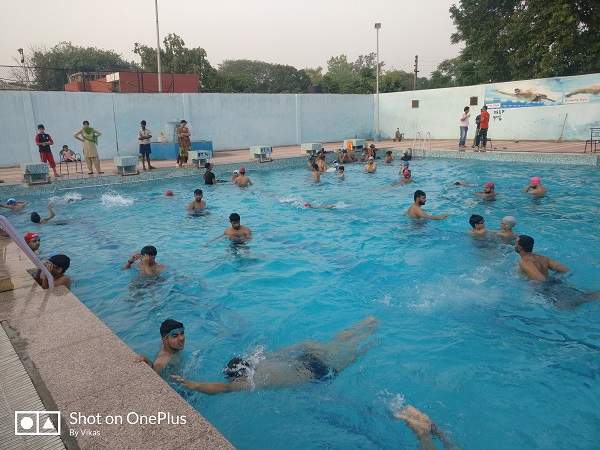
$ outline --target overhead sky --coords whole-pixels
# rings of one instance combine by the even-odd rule
[[[423,76],[427,75],[444,59],[456,56],[460,47],[450,44],[450,34],[455,30],[447,10],[455,0],[343,0],[158,0],[161,37],[169,33],[179,34],[189,47],[202,46],[207,52],[209,61],[215,66],[226,59],[254,59],[292,65],[298,68],[325,66],[328,57],[345,54],[353,61],[358,55],[375,51],[376,41],[374,22],[381,22],[380,39],[380,56],[387,67],[413,71],[414,56],[418,53]],[[61,41],[70,41],[74,44],[115,50],[128,60],[137,60],[132,51],[134,41],[155,46],[155,25],[154,0],[111,0],[89,1],[63,0],[5,0],[0,17],[0,64],[13,65],[18,48],[44,47],[49,48]]]

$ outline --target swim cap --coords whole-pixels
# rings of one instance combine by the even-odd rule
[[[13,198],[9,198],[6,202],[6,205],[11,206],[16,205],[17,201],[17,200]]]
[[[174,196],[174,194],[172,190],[166,190],[165,192],[165,196],[170,197]]]
[[[541,182],[541,178],[539,176],[535,176],[531,178],[531,184],[534,185],[539,185]]]
[[[487,188],[494,188],[495,186],[496,185],[492,182],[487,182],[483,185]]]
[[[502,223],[504,223],[510,226],[510,228],[513,228],[516,224],[517,222],[515,217],[511,216],[506,216],[502,219]]]
[[[63,273],[67,271],[67,270],[70,266],[70,258],[67,256],[63,254],[59,254],[53,256],[49,258],[49,261],[56,266],[63,269]]]
[[[244,167],[240,167],[239,172],[241,174],[245,174],[246,170]]]
[[[368,161],[373,161],[374,159],[371,155],[368,159]]]
[[[39,238],[39,234],[34,232],[28,232],[24,235],[24,239],[26,243],[28,243],[32,240],[38,238]]]
[[[239,175],[239,171],[237,169],[233,171],[233,174],[237,175],[238,173]]]
[[[39,223],[41,222],[41,218],[39,214],[36,212],[32,212],[30,217],[31,221],[35,223]]]
[[[160,333],[163,338],[168,335],[171,331],[176,329],[179,328],[184,329],[184,325],[181,323],[175,320],[171,319],[165,319],[167,320],[163,321],[160,327]]]

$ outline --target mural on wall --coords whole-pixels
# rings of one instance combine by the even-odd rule
[[[600,75],[584,75],[579,76],[534,80],[528,80],[486,85],[485,90],[485,104],[491,109],[502,109],[561,105],[581,103],[600,102]]]

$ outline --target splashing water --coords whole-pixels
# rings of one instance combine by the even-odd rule
[[[110,192],[102,194],[101,199],[102,204],[107,207],[124,206],[131,206],[134,202],[133,198],[126,197],[114,192]]]
[[[62,196],[54,196],[49,199],[49,201],[55,204],[66,204],[82,200],[83,196],[78,192],[74,191],[70,192],[68,192]]]

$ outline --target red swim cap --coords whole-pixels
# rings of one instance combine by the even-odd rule
[[[30,241],[34,239],[39,238],[39,234],[34,232],[27,232],[24,236],[24,238],[25,242],[29,243]]]
[[[165,192],[165,196],[170,197],[174,196],[174,194],[172,190],[166,190]]]

